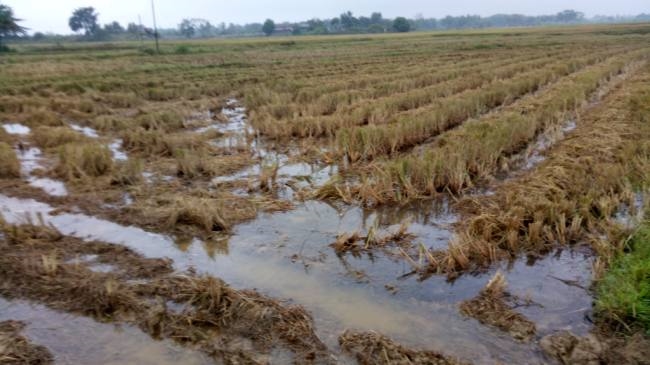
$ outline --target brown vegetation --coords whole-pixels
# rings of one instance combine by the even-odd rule
[[[170,262],[166,260],[146,259],[126,248],[96,242],[90,243],[64,236],[50,228],[32,225],[14,226],[3,225],[3,231],[7,238],[0,243],[0,294],[9,298],[23,298],[42,302],[54,308],[90,316],[99,320],[132,323],[153,336],[172,339],[180,343],[195,346],[217,359],[236,362],[257,363],[256,356],[241,349],[228,349],[228,338],[244,337],[252,340],[258,352],[263,353],[279,345],[294,352],[297,362],[327,361],[327,350],[314,334],[310,316],[300,307],[286,306],[252,291],[236,291],[218,279],[190,274],[171,273]],[[93,262],[79,260],[80,255],[96,255],[99,262],[112,264],[116,269],[108,272],[92,271]],[[181,312],[171,309],[168,303],[176,303],[182,306]],[[126,281],[148,277],[149,281]]]
[[[24,327],[23,323],[15,321],[5,321],[0,323],[0,363],[8,365],[24,365],[22,364],[36,365],[53,364],[53,358],[50,352],[44,347],[32,344],[29,340],[22,336],[20,333]]]
[[[476,319],[483,324],[495,327],[510,334],[514,338],[518,340],[528,342],[534,336],[536,331],[534,323],[512,309],[508,302],[512,302],[514,299],[506,290],[507,282],[502,272],[498,272],[481,291],[477,297],[463,302],[460,306],[461,313],[465,315]]]
[[[33,129],[31,135],[32,140],[34,141],[36,145],[42,148],[51,148],[73,143],[80,143],[88,139],[84,137],[84,136],[68,127],[50,127],[42,125]]]
[[[360,365],[390,364],[402,365],[413,364],[440,365],[460,365],[465,363],[450,357],[448,357],[432,351],[421,351],[407,348],[396,343],[390,339],[374,332],[357,332],[347,331],[339,337],[339,343],[343,350],[355,356]]]
[[[57,176],[67,181],[79,180],[79,179],[99,177],[108,174],[113,168],[113,161],[111,153],[107,147],[96,144],[68,144],[60,147],[58,155],[58,163],[54,170]]]
[[[349,252],[355,255],[358,255],[364,252],[371,252],[375,250],[385,248],[388,244],[393,244],[401,248],[409,248],[411,241],[416,237],[408,232],[408,223],[402,223],[398,229],[394,232],[389,232],[385,234],[380,234],[377,224],[370,228],[366,236],[362,236],[357,232],[349,234],[345,233],[338,236],[336,241],[330,245],[335,250],[338,255],[342,255]]]
[[[621,364],[648,364],[650,357],[650,339],[641,333],[628,337],[611,336],[611,334],[595,332],[579,338],[566,330],[541,338],[540,345],[546,355],[564,365]]]
[[[16,152],[12,149],[10,145],[4,142],[0,142],[0,161],[3,161],[0,164],[0,178],[20,178],[20,164],[16,155]]]
[[[565,140],[548,153],[547,158],[537,169],[522,177],[501,184],[494,195],[483,197],[480,201],[471,198],[462,203],[469,214],[458,242],[458,250],[474,263],[489,263],[500,257],[512,255],[523,250],[543,252],[557,244],[569,244],[588,237],[587,233],[616,233],[606,225],[620,205],[631,200],[633,186],[647,181],[650,158],[650,146],[647,142],[650,129],[632,104],[650,106],[650,99],[647,93],[634,93],[642,90],[650,77],[650,69],[646,68],[602,103],[584,116],[570,139]],[[602,259],[607,260],[620,248],[614,234],[608,242],[592,238],[592,246]],[[466,264],[452,258],[442,270],[450,270],[468,268]]]

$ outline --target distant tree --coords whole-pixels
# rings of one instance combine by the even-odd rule
[[[8,6],[0,4],[0,51],[5,47],[2,45],[4,38],[22,35],[26,34],[26,30],[27,29],[17,24],[22,20],[15,18],[12,8]]]
[[[141,33],[142,33],[142,27],[139,25],[135,23],[132,22],[128,24],[127,27],[126,31],[129,33],[133,35],[137,35]]]
[[[408,32],[411,30],[411,26],[409,22],[406,18],[402,17],[397,17],[393,22],[393,29],[398,32]]]
[[[276,26],[273,20],[269,19],[267,19],[264,23],[262,27],[262,31],[268,36],[269,36],[274,33]]]
[[[357,22],[356,24],[358,28],[362,29],[366,29],[372,24],[371,19],[371,18],[363,16],[359,16],[361,17],[357,18]]]
[[[216,27],[213,26],[209,21],[202,19],[195,19],[195,25],[197,25],[198,32],[200,37],[205,38],[211,37],[215,35],[216,33]]]
[[[46,39],[46,35],[44,33],[40,32],[35,32],[32,37],[32,40],[37,41],[42,41]]]
[[[83,7],[75,10],[69,20],[69,25],[72,31],[77,32],[80,30],[84,30],[86,36],[90,36],[94,35],[97,31],[99,27],[97,22],[98,16],[93,7]]]
[[[383,18],[382,13],[378,12],[373,12],[370,17],[372,25],[373,24],[380,24],[383,22]]]
[[[348,11],[340,15],[340,22],[344,30],[350,30],[354,28],[358,25],[358,19],[354,17],[352,11]]]
[[[112,34],[120,34],[125,32],[125,30],[119,22],[115,21],[111,22],[111,23],[104,25],[104,29],[107,33]]]
[[[340,20],[337,16],[336,18],[331,19],[330,24],[331,30],[335,32],[337,32],[341,30],[341,25]]]
[[[179,25],[179,31],[184,37],[188,38],[192,38],[196,33],[196,27],[192,20],[188,19],[183,19],[181,23]]]
[[[556,15],[558,21],[561,22],[573,22],[582,21],[584,18],[584,14],[580,12],[578,12],[574,10],[564,10]]]
[[[437,27],[437,20],[434,18],[427,19],[420,13],[418,14],[417,14],[413,22],[413,25],[415,29],[422,30],[427,30],[436,29]]]

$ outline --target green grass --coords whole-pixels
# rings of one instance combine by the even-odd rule
[[[596,311],[606,319],[622,325],[628,330],[632,330],[641,327],[650,335],[650,222],[646,221],[632,238],[629,244],[629,251],[622,254],[616,258],[609,271],[598,285],[598,298],[596,304]]]

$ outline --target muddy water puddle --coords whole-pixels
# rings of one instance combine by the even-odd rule
[[[123,152],[123,140],[121,139],[114,139],[108,146],[111,152],[114,161],[124,161],[128,160],[128,156],[124,150]]]
[[[89,127],[78,125],[79,124],[70,123],[70,127],[74,130],[80,133],[81,133],[87,137],[92,138],[99,138],[99,136],[98,132],[94,129]]]
[[[31,129],[28,127],[24,125],[16,123],[7,123],[2,125],[3,129],[9,134],[16,135],[27,135],[30,133]]]
[[[235,99],[229,99],[220,113],[226,118],[226,122],[217,122],[205,127],[195,130],[196,133],[204,133],[210,130],[217,130],[224,135],[210,142],[213,146],[229,150],[233,149],[249,151],[256,157],[257,162],[230,175],[216,177],[212,181],[213,186],[217,187],[222,184],[242,180],[258,180],[265,171],[273,171],[271,178],[278,189],[279,196],[284,199],[291,199],[295,189],[320,187],[331,178],[337,174],[338,170],[336,166],[319,165],[292,161],[292,157],[300,155],[300,149],[291,145],[280,148],[284,152],[277,152],[279,146],[271,146],[260,138],[255,136],[255,131],[248,122],[245,108],[239,106],[239,101]]]
[[[150,257],[170,257],[178,269],[193,267],[199,271],[221,277],[236,288],[255,288],[266,294],[305,306],[314,316],[318,335],[332,350],[337,348],[337,338],[346,328],[378,331],[408,345],[441,351],[481,364],[491,364],[498,360],[507,363],[544,363],[535,344],[518,344],[507,336],[459,315],[458,302],[474,297],[486,283],[497,268],[481,275],[465,275],[451,283],[438,275],[421,281],[406,261],[389,253],[379,252],[371,256],[338,256],[330,246],[339,233],[355,231],[365,232],[373,226],[384,232],[405,220],[413,222],[409,229],[425,247],[445,247],[450,235],[450,225],[456,220],[444,205],[368,211],[358,208],[342,208],[319,202],[307,202],[288,212],[260,215],[256,220],[237,226],[232,237],[206,242],[195,239],[179,243],[170,237],[116,224],[80,214],[48,215],[54,208],[32,200],[21,200],[0,195],[0,213],[8,222],[17,222],[40,213],[46,223],[52,224],[64,234],[128,246]],[[585,289],[589,286],[591,261],[589,253],[565,250],[536,261],[523,258],[501,268],[505,271],[511,293],[528,300],[533,304],[517,309],[536,322],[541,336],[559,329],[569,329],[576,333],[585,333],[589,328],[588,316],[592,298]]]
[[[22,333],[36,344],[44,346],[53,354],[56,364],[148,364],[152,365],[177,364],[210,364],[215,363],[202,354],[179,346],[169,341],[156,341],[136,328],[124,325],[116,326],[97,322],[91,319],[59,312],[40,305],[35,305],[22,300],[10,301],[0,298],[0,321],[9,320],[18,320],[26,323],[26,328]]]
[[[255,220],[236,226],[231,237],[222,236],[206,242],[190,237],[182,240],[132,227],[127,227],[81,214],[51,214],[55,208],[33,200],[22,200],[0,195],[0,213],[8,222],[42,219],[66,235],[128,246],[149,257],[170,257],[179,271],[190,268],[219,277],[237,288],[256,289],[265,294],[305,306],[313,315],[318,336],[335,352],[338,347],[338,337],[345,329],[370,330],[385,334],[406,345],[439,351],[480,364],[507,363],[545,363],[536,344],[519,344],[504,334],[461,316],[458,309],[459,302],[476,296],[498,268],[505,272],[511,293],[525,299],[529,304],[516,309],[537,323],[539,337],[559,329],[566,329],[578,334],[586,333],[590,327],[588,317],[593,299],[586,289],[590,284],[592,255],[588,252],[565,250],[537,260],[524,257],[479,275],[464,275],[451,283],[438,275],[421,280],[395,244],[369,252],[338,254],[330,246],[341,234],[378,232],[379,236],[397,230],[402,223],[409,222],[408,232],[415,236],[411,249],[445,249],[452,235],[453,224],[458,220],[446,202],[426,202],[413,206],[372,210],[315,201],[295,202],[295,209],[287,212],[259,214]],[[221,112],[228,119],[194,132],[205,132],[214,128],[225,135],[212,142],[215,146],[225,148],[245,148],[258,157],[258,162],[232,175],[220,177],[212,181],[215,187],[231,181],[258,179],[265,169],[274,168],[274,179],[281,198],[291,200],[295,189],[319,187],[337,173],[336,166],[322,166],[293,161],[291,148],[279,153],[258,138],[253,138],[244,109],[232,98]],[[541,140],[540,145],[526,156],[526,160],[537,160],[549,144]],[[116,160],[121,160],[121,143],[116,140],[110,146]],[[100,271],[114,270],[109,264],[93,268]],[[153,181],[154,174],[144,173],[147,180]],[[125,205],[129,205],[129,197],[125,195]],[[563,128],[559,133],[571,132]],[[79,130],[88,136],[89,131]]]
[[[33,174],[36,170],[45,169],[41,150],[34,147],[26,147],[28,148],[16,149],[16,154],[21,165],[21,173],[31,186],[41,189],[51,196],[62,197],[67,195],[68,193],[64,183],[60,181],[44,177],[33,176]]]

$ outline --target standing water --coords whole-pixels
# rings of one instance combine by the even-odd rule
[[[341,211],[323,203],[309,202],[290,212],[262,215],[254,221],[239,226],[228,242],[203,242],[195,240],[188,245],[177,244],[172,238],[133,227],[126,227],[80,214],[50,215],[53,207],[31,200],[21,200],[0,195],[0,211],[4,219],[12,224],[41,213],[46,224],[51,224],[65,234],[88,239],[126,245],[150,257],[170,257],[180,270],[190,267],[222,278],[237,288],[255,288],[266,294],[304,305],[314,316],[318,334],[329,347],[336,349],[336,337],[346,328],[378,331],[409,345],[440,351],[482,364],[492,363],[496,360],[508,363],[529,363],[540,356],[535,344],[518,344],[507,336],[460,315],[457,306],[459,302],[475,296],[491,276],[492,272],[477,276],[464,276],[450,284],[439,276],[420,281],[403,261],[380,253],[372,257],[338,257],[327,245],[335,239],[338,232],[362,228],[377,219],[389,222],[392,217],[410,217],[427,240],[439,240],[441,245],[448,233],[442,225],[431,224],[434,216],[413,212],[366,212],[357,208]],[[566,282],[575,282],[584,288],[589,285],[590,260],[586,254],[564,251],[534,263],[522,259],[504,267],[513,294],[530,299],[536,305],[525,308],[524,313],[537,323],[542,335],[553,329],[566,328],[578,333],[587,331],[589,327],[583,318],[590,308],[591,298],[587,292]],[[396,291],[386,289],[390,284]]]
[[[505,272],[511,293],[526,300],[532,305],[516,309],[536,323],[539,337],[558,329],[566,329],[578,334],[586,333],[591,325],[584,318],[589,314],[592,298],[585,289],[590,285],[591,255],[587,252],[565,250],[539,260],[523,257],[512,262],[499,265],[484,273],[463,276],[451,283],[439,275],[424,279],[417,275],[396,247],[355,254],[337,254],[330,245],[341,234],[357,232],[366,236],[371,230],[384,234],[398,228],[401,223],[410,222],[408,232],[416,236],[415,247],[445,249],[452,234],[452,226],[458,219],[445,202],[430,202],[408,207],[367,210],[361,208],[315,201],[295,202],[295,209],[287,212],[259,214],[255,220],[236,226],[231,237],[221,237],[205,242],[194,238],[180,243],[168,236],[120,225],[81,214],[51,214],[55,208],[33,200],[23,200],[0,195],[0,212],[5,220],[13,224],[40,215],[47,224],[51,224],[66,235],[124,245],[152,258],[170,257],[179,271],[190,268],[222,278],[236,288],[256,289],[265,294],[303,306],[313,315],[318,336],[334,351],[338,348],[338,336],[346,329],[378,331],[408,346],[433,350],[480,364],[507,363],[545,363],[536,344],[519,344],[506,335],[459,314],[458,303],[476,296],[498,268]],[[316,167],[309,164],[291,162],[289,155],[269,152],[260,141],[248,142],[263,159],[260,165],[254,165],[230,176],[215,179],[214,185],[241,179],[249,179],[259,174],[263,163],[270,158],[278,165],[278,182],[285,185],[297,181],[310,181],[317,187],[337,172],[335,168]],[[222,112],[229,117],[229,123],[210,126],[225,134],[223,139],[247,141],[248,127],[244,110],[231,100]],[[214,141],[216,146],[225,146],[232,142]],[[292,194],[280,194],[290,200]]]

